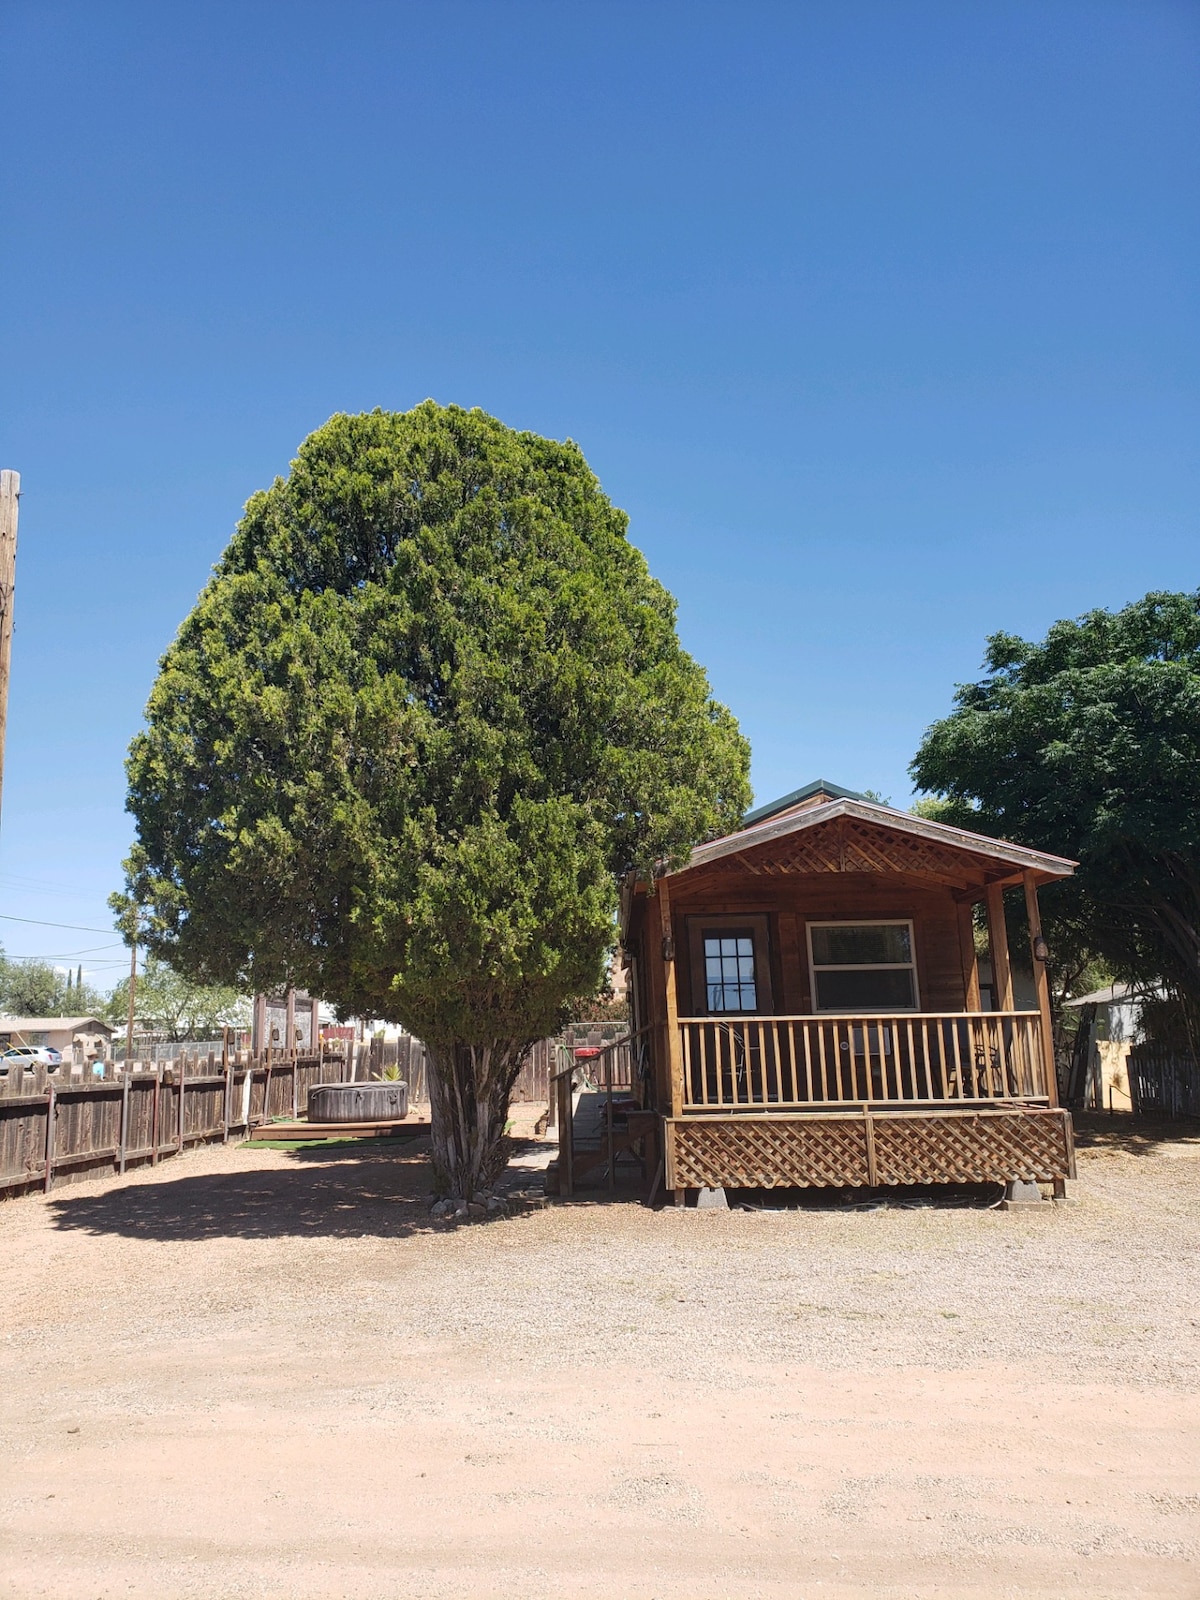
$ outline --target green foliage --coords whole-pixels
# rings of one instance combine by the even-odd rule
[[[954,826],[974,826],[978,820],[973,808],[947,799],[934,796],[924,796],[917,799],[909,809],[911,814],[929,821],[944,823]]]
[[[606,499],[577,447],[510,430],[483,413],[425,403],[409,413],[337,416],[304,443],[288,477],[251,499],[234,538],[164,661],[127,768],[139,839],[129,863],[129,894],[150,911],[149,947],[195,979],[260,989],[295,981],[350,1012],[402,1022],[433,1047],[518,1046],[555,1031],[573,998],[596,991],[611,933],[618,873],[683,860],[693,843],[736,825],[749,801],[747,745],[674,634],[674,603],[626,537],[627,518]]]
[[[917,784],[950,802],[945,819],[1079,860],[1076,878],[1042,891],[1047,933],[1054,954],[1081,963],[1098,959],[1119,976],[1147,982],[1162,978],[1200,1014],[1200,594],[1154,593],[1116,613],[1098,611],[1055,625],[1039,645],[1002,633],[989,638],[984,680],[958,689],[955,712],[929,730],[911,768]]]
[[[0,1010],[11,1016],[37,1017],[102,1015],[102,1000],[95,990],[75,979],[70,973],[64,975],[45,961],[10,961],[0,948]]]
[[[247,1028],[251,1025],[252,1002],[234,987],[197,984],[178,973],[157,957],[150,955],[138,975],[135,987],[135,1022],[139,1031],[156,1033],[171,1041],[210,1040],[218,1036],[225,1025]],[[115,987],[105,1003],[103,1018],[115,1027],[122,1028],[128,1023],[129,981],[127,977]]]

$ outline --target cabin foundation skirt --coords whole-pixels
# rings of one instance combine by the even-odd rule
[[[1070,1114],[1059,1108],[989,1108],[976,1111],[797,1113],[688,1116],[664,1119],[667,1188],[874,1187],[916,1184],[1003,1182],[1019,1179],[1047,1182],[1076,1176]]]

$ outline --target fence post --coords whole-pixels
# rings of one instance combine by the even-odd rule
[[[155,1080],[153,1093],[152,1112],[152,1142],[151,1165],[157,1165],[159,1158],[160,1126],[160,1107],[163,1070],[162,1062],[154,1062]]]
[[[45,1150],[44,1193],[50,1193],[52,1181],[55,1147],[56,1090],[54,1084],[50,1083],[47,1089],[47,1124]]]
[[[229,1137],[229,1127],[232,1111],[232,1076],[229,1059],[228,1028],[222,1027],[222,1043],[221,1062],[224,1079],[224,1115],[222,1133],[222,1142],[227,1144]]]
[[[127,1068],[122,1077],[122,1090],[119,1143],[119,1174],[123,1176],[126,1170],[130,1097],[130,1076]]]

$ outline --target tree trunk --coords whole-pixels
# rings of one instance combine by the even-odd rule
[[[484,1046],[457,1044],[434,1045],[427,1041],[434,1169],[436,1186],[458,1202],[466,1204],[492,1188],[508,1160],[505,1134],[511,1090],[530,1043],[503,1041]]]

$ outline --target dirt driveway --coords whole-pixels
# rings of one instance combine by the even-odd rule
[[[632,1204],[563,1205],[457,1228],[427,1219],[427,1175],[419,1147],[348,1157],[213,1148],[129,1178],[0,1205],[0,1595],[87,1600],[115,1597],[465,1597],[703,1600],[798,1597],[1195,1596],[1200,1593],[1200,1137],[1105,1134],[1082,1149],[1076,1205],[1029,1215],[960,1209],[766,1213],[648,1212]]]

